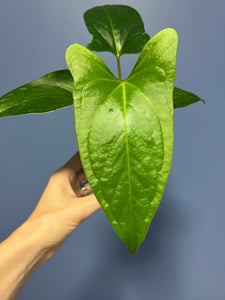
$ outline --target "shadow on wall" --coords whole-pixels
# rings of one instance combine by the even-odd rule
[[[101,233],[101,241],[105,241],[103,246],[101,242],[99,244],[103,254],[98,260],[95,267],[86,277],[85,282],[66,300],[74,300],[78,295],[78,299],[83,300],[97,299],[102,300],[108,299],[113,300],[118,300],[149,299],[150,296],[153,300],[162,299],[180,299],[185,281],[185,269],[183,261],[183,255],[185,254],[187,243],[187,237],[191,229],[190,212],[187,212],[181,201],[165,194],[157,212],[152,222],[148,233],[145,240],[135,255],[131,256],[126,248],[118,238],[112,229],[110,233],[108,232]]]

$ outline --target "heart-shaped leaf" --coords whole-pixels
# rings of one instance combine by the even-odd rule
[[[6,94],[0,98],[0,117],[26,114],[39,113],[43,113],[53,111],[57,109],[72,105],[72,99],[73,79],[69,70],[59,70],[48,74],[44,76],[18,88]]]
[[[130,252],[134,254],[144,239],[151,221],[159,205],[167,180],[172,162],[173,140],[173,92],[176,63],[177,35],[173,29],[165,29],[156,35],[145,45],[131,74],[125,81],[118,80],[99,57],[81,45],[76,44],[72,45],[67,49],[66,56],[68,66],[74,78],[74,101],[76,132],[81,159],[85,173],[94,193],[110,222],[120,238],[126,245]]]
[[[144,25],[142,20],[138,12],[134,9],[128,6],[120,5],[105,5],[92,8],[84,13],[84,19],[89,32],[93,35],[93,39],[91,43],[87,46],[90,50],[97,51],[108,51],[113,53],[118,59],[122,54],[129,53],[139,53],[149,39],[149,37],[145,32]]]

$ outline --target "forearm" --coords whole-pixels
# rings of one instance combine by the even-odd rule
[[[37,220],[28,220],[9,236],[5,241],[0,244],[0,300],[10,300],[15,299],[18,294],[28,280],[31,276],[47,259],[47,251],[44,246],[41,239],[42,232],[41,223]]]
[[[100,206],[94,195],[88,195],[84,197],[81,187],[81,182],[86,179],[79,157],[78,152],[67,164],[52,175],[44,192],[38,204],[29,219],[15,231],[5,241],[0,244],[0,300],[14,300],[20,291],[34,272],[54,255],[62,245],[66,239],[79,225],[84,220],[100,208]],[[86,183],[88,194],[91,190],[90,185]]]

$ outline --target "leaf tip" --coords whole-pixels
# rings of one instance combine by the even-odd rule
[[[206,101],[200,98],[200,101],[204,104],[206,104]]]
[[[137,250],[138,249],[132,250],[128,249],[130,254],[131,256],[132,254],[132,256],[136,254]]]
[[[131,255],[135,255],[140,245],[141,244],[137,244],[133,245],[135,244],[129,245],[125,244],[128,250]]]

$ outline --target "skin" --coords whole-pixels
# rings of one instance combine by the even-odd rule
[[[52,175],[36,207],[30,217],[5,240],[0,245],[0,300],[11,300],[16,299],[16,297],[33,273],[42,265],[52,258],[65,241],[68,236],[80,225],[80,223],[89,217],[101,207],[93,194],[84,196],[81,186],[81,182],[86,179],[80,159],[78,151],[66,164]],[[84,184],[90,194],[91,188],[88,182]]]

